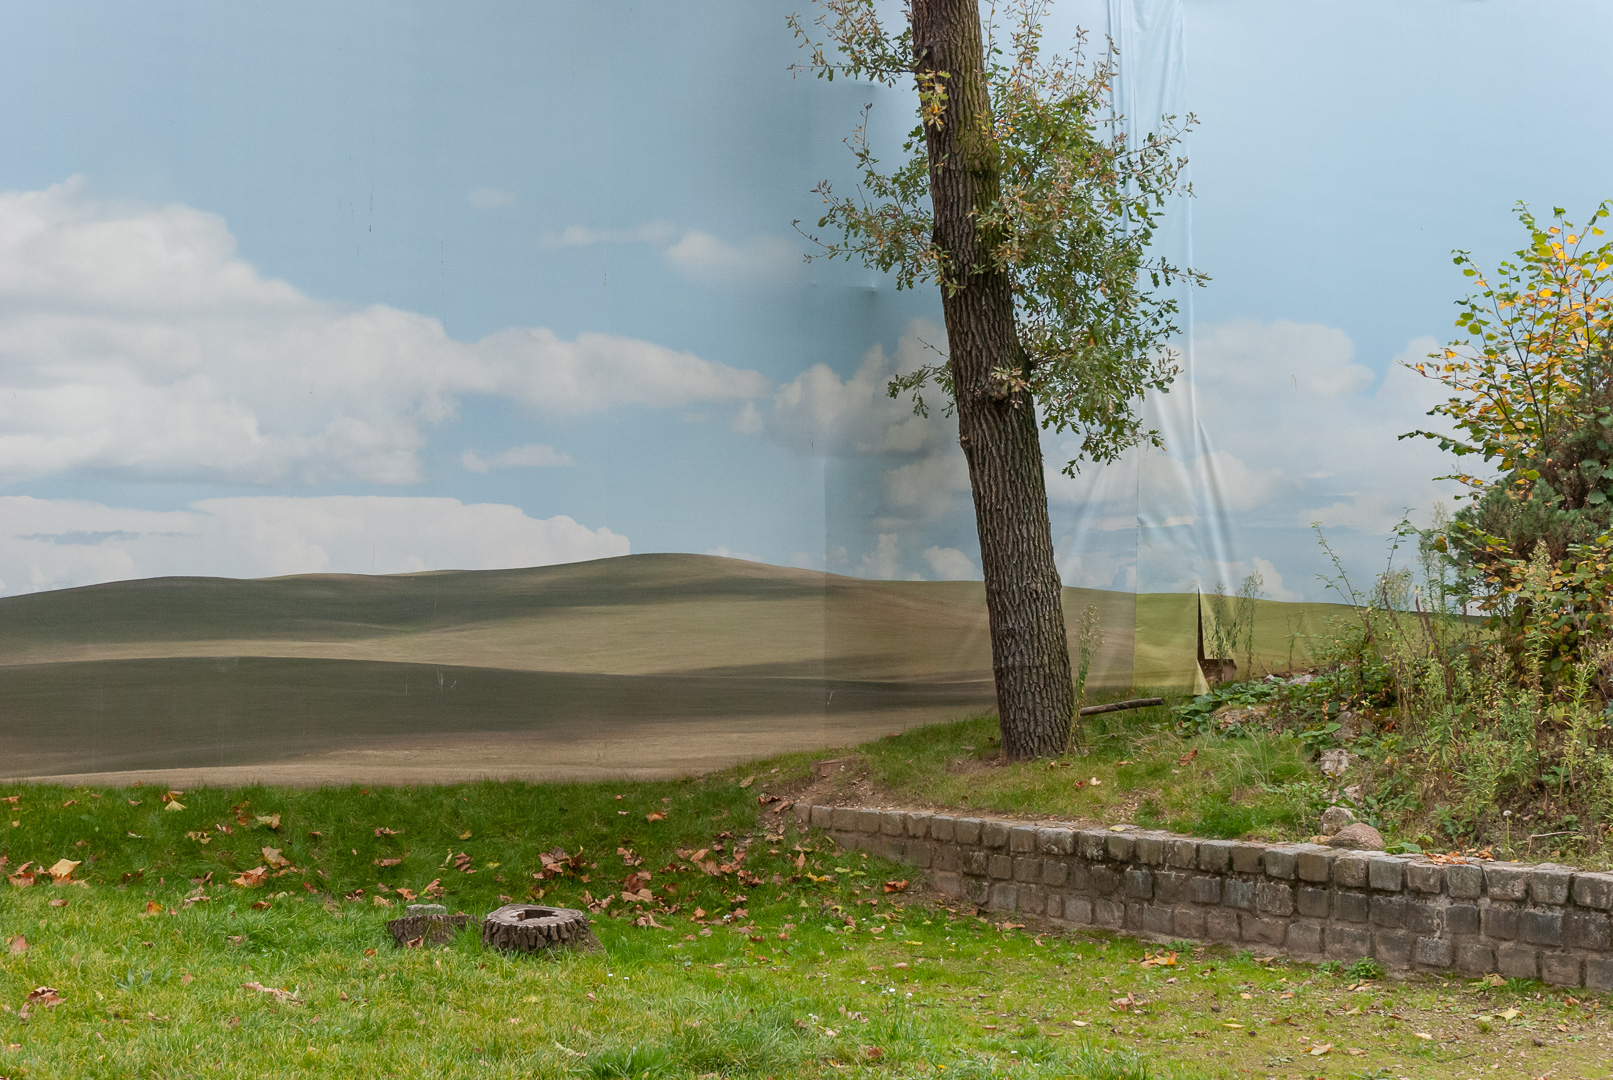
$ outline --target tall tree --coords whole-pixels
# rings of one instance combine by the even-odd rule
[[[909,0],[907,27],[894,35],[884,30],[872,0],[820,0],[821,41],[794,15],[789,23],[811,54],[803,68],[831,80],[838,74],[890,84],[911,78],[917,90],[919,122],[904,147],[908,159],[891,173],[882,171],[862,125],[848,140],[863,175],[858,194],[846,198],[820,183],[827,210],[818,227],[838,229],[839,239],[818,242],[828,257],[848,257],[896,274],[898,288],[934,280],[940,287],[948,340],[946,362],[902,375],[889,385],[892,396],[911,391],[917,412],[928,411],[922,392],[932,381],[942,387],[968,463],[985,581],[1003,745],[1012,759],[1063,753],[1069,746],[1075,704],[1059,577],[1053,551],[1039,427],[1080,433],[1083,457],[1108,462],[1137,442],[1161,443],[1157,432],[1144,430],[1136,407],[1145,390],[1164,391],[1178,370],[1166,343],[1175,332],[1176,302],[1146,290],[1203,276],[1176,268],[1147,250],[1166,197],[1176,191],[1184,159],[1172,153],[1187,126],[1164,117],[1160,131],[1130,147],[1113,111],[1114,50],[1088,69],[1075,58],[1040,56],[1042,1],[1017,0],[1005,50],[988,37],[975,0]]]

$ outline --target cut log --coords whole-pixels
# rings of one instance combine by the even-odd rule
[[[385,925],[398,947],[419,947],[425,945],[447,945],[459,931],[469,925],[471,918],[469,914],[459,913],[451,916],[446,913],[446,908],[440,905],[410,905],[404,917],[390,921]]]
[[[593,952],[602,951],[602,947],[590,928],[587,914],[579,910],[518,903],[503,906],[488,914],[482,922],[482,939],[487,945],[505,950],[532,953],[547,951],[566,951]]]
[[[1161,697],[1132,699],[1100,705],[1084,707],[1079,710],[1079,715],[1085,716],[1140,708],[1160,706],[1165,705],[1165,700]]]

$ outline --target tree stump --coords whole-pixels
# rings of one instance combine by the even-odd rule
[[[602,947],[590,928],[587,914],[579,910],[518,903],[503,906],[488,914],[482,922],[482,941],[488,945],[505,950],[532,953],[569,950],[583,952],[602,952]]]
[[[386,926],[398,947],[420,947],[426,945],[444,945],[449,943],[458,931],[470,924],[471,916],[462,913],[449,916],[442,905],[423,904],[407,906],[405,917],[389,921]]]

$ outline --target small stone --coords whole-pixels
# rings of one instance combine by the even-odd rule
[[[1351,802],[1360,805],[1362,798],[1362,786],[1358,784],[1347,786],[1343,788],[1343,796]]]
[[[1352,757],[1348,751],[1336,748],[1322,750],[1320,762],[1321,769],[1325,775],[1335,778],[1343,775],[1349,767]]]
[[[1374,827],[1362,822],[1356,822],[1343,827],[1326,841],[1328,846],[1358,850],[1385,851],[1385,843],[1380,833]]]
[[[1322,814],[1320,820],[1320,831],[1325,836],[1333,836],[1346,827],[1356,822],[1356,818],[1352,811],[1345,807],[1335,805],[1327,808]]]

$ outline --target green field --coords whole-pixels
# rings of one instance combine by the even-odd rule
[[[782,751],[840,745],[993,707],[984,592],[980,583],[870,581],[706,556],[639,555],[534,569],[381,576],[320,575],[249,581],[203,578],[148,579],[5,598],[0,609],[0,774],[114,781],[159,773],[178,786],[215,783],[431,782],[493,776],[556,779],[678,775]],[[1189,685],[1194,671],[1193,597],[1067,589],[1064,606],[1073,625],[1088,606],[1096,607],[1107,636],[1091,677],[1093,689]],[[1263,604],[1257,634],[1259,663],[1279,669],[1322,606]]]

